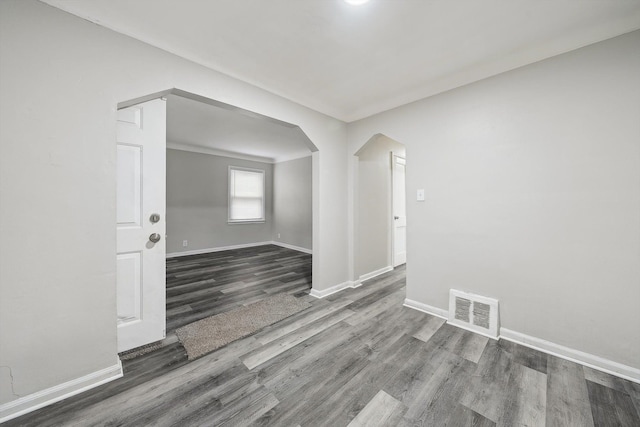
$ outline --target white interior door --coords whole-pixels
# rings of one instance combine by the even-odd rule
[[[406,204],[405,181],[405,174],[406,162],[405,158],[400,157],[396,155],[392,155],[392,187],[393,235],[393,266],[396,267],[402,264],[406,263]]]
[[[158,99],[120,110],[117,114],[117,329],[118,353],[163,339],[165,335],[165,231],[166,163],[166,101]]]

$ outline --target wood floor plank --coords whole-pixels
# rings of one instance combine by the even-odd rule
[[[640,383],[635,383],[624,379],[625,389],[630,397],[636,409],[637,414],[640,416]]]
[[[311,298],[311,255],[271,245],[167,259],[167,337],[158,349],[123,363],[125,377],[7,422],[5,426],[127,425],[235,425],[308,426],[385,425],[481,426],[558,425],[581,426],[640,425],[640,385],[508,342],[491,340],[448,324],[444,320],[402,306],[405,296],[405,269],[404,265],[368,281],[356,289],[347,289],[323,299]],[[173,328],[280,294],[289,294],[311,304],[311,308],[190,362],[173,332]]]
[[[483,352],[490,338],[478,334],[472,333],[468,333],[463,340],[459,343],[459,347],[457,350],[457,354],[466,359],[472,362],[477,363],[482,355]]]
[[[408,408],[400,402],[381,390],[374,397],[358,414],[348,425],[348,427],[380,427],[394,425],[400,420]]]
[[[368,361],[355,353],[347,351],[339,354],[334,358],[325,361],[330,362],[326,371],[315,371],[306,379],[302,385],[298,384],[291,388],[281,388],[278,396],[282,395],[281,403],[259,420],[256,424],[273,426],[292,425],[299,424],[304,417],[320,402],[324,402],[339,391],[343,386],[368,365]],[[320,424],[317,419],[312,419],[310,425]]]
[[[239,389],[254,389],[255,377],[240,364],[236,363],[230,363],[228,368],[218,374],[202,376],[165,392],[155,398],[146,400],[136,405],[133,411],[126,413],[115,413],[110,415],[112,424],[129,423],[133,425],[175,425],[184,417],[185,407],[194,410],[205,405],[220,410],[225,406],[221,397],[225,396],[231,391]]]
[[[451,354],[439,348],[427,345],[421,341],[416,340],[413,350],[414,354],[383,387],[385,391],[408,406],[414,403],[421,390],[428,382],[440,367]]]
[[[546,423],[547,427],[560,427],[570,425],[589,427],[594,425],[591,411],[587,386],[584,376],[583,367],[573,362],[550,356],[547,365],[547,402]]]
[[[428,336],[427,342],[433,342],[443,349],[452,353],[460,356],[475,363],[478,362],[489,340],[487,337],[465,330],[449,324],[442,323],[440,327],[432,332],[426,328],[427,334],[423,334],[423,340]],[[437,321],[432,321],[437,324]]]
[[[495,427],[496,423],[464,406],[465,405],[458,404],[455,410],[452,414],[447,425],[459,427]]]
[[[514,364],[509,354],[505,351],[494,341],[489,341],[486,346],[474,373],[469,379],[467,390],[460,398],[460,403],[470,409],[495,422],[499,420],[509,397],[508,383]]]
[[[427,342],[432,345],[451,352],[455,349],[459,342],[463,338],[465,331],[462,329],[447,323],[444,323],[431,337]]]
[[[369,321],[360,323],[355,326],[351,326],[349,335],[350,339],[353,343],[352,349],[372,361],[384,355],[386,350],[392,346],[396,346],[397,341],[409,338],[404,335],[411,335],[420,325],[416,323],[425,315],[417,311],[405,309],[399,305],[392,310],[387,310],[370,319]]]
[[[631,398],[627,393],[587,380],[586,379],[594,424],[597,426],[640,426],[640,417],[633,403]]]
[[[319,393],[323,395],[323,399],[314,399],[315,406],[309,411],[299,414],[302,425],[311,425],[321,419],[324,425],[345,425],[363,409],[369,401],[382,386],[412,354],[411,348],[403,345],[406,341],[418,343],[420,342],[406,334],[402,339],[396,341],[396,345],[388,347],[375,361],[371,361],[361,356],[356,359],[356,366],[364,366],[360,371],[352,370],[356,374],[328,397],[322,389]],[[342,373],[335,378],[343,378]]]
[[[266,328],[254,335],[254,338],[263,345],[269,343],[302,327],[317,321],[328,315],[340,310],[350,304],[352,300],[346,299],[341,299],[330,305],[317,305],[294,315],[280,322],[275,326]]]
[[[546,400],[547,380],[546,375],[538,371],[516,363],[513,367],[507,386],[509,393],[505,403],[504,408],[498,420],[498,424],[503,425],[524,425],[534,427],[544,427],[546,420]]]
[[[426,321],[420,329],[420,330],[413,335],[414,337],[423,341],[427,342],[446,321],[446,320],[432,315],[428,315]]]
[[[377,286],[371,286],[369,292],[360,292],[360,295],[356,298],[354,298],[354,302],[351,308],[355,311],[358,311],[362,308],[369,307],[374,303],[376,303],[393,293],[399,290],[402,290],[405,284],[405,279],[394,276],[390,276],[385,280],[381,281]]]
[[[215,397],[208,400],[203,399],[200,403],[198,411],[192,411],[186,416],[179,418],[169,425],[200,426],[206,426],[232,425],[235,416],[246,411],[251,412],[251,408],[255,406],[270,406],[265,412],[277,404],[277,400],[274,399],[272,394],[265,387],[261,387],[251,391],[227,405],[220,408]]]
[[[313,425],[314,420],[321,420],[326,425],[347,425],[366,405],[381,388],[384,383],[391,377],[397,368],[395,363],[403,363],[400,359],[390,363],[384,363],[377,361],[369,362],[365,367],[346,383],[332,396],[322,402],[317,402],[317,406],[308,413],[302,417],[300,424],[305,425]]]
[[[629,381],[589,367],[583,367],[584,377],[585,379],[598,384],[605,386],[624,393],[629,392],[626,385]]]
[[[122,424],[127,419],[135,419],[144,408],[154,407],[157,401],[167,394],[171,395],[182,388],[189,380],[200,381],[204,378],[220,375],[232,366],[231,360],[224,363],[204,366],[200,364],[190,364],[174,370],[167,374],[149,381],[104,400],[100,404],[82,408],[73,413],[65,413],[63,425],[86,425],[113,424]]]
[[[515,343],[504,339],[501,339],[498,344],[511,355],[513,361],[517,363],[545,374],[547,373],[547,355],[537,350],[532,349]]]
[[[412,398],[404,417],[422,425],[448,425],[450,419],[459,403],[460,398],[466,389],[468,376],[476,369],[474,364],[456,355],[449,353],[449,357],[444,360],[429,379],[417,392]]]
[[[349,319],[348,323],[353,326],[369,320],[379,314],[382,313],[392,306],[396,306],[404,300],[404,291],[400,289],[365,307],[361,307],[357,313]]]
[[[238,427],[249,426],[251,425],[264,414],[269,411],[279,403],[279,402],[271,392],[263,397],[254,401],[248,406],[241,410],[234,413],[223,422],[218,425],[223,426],[231,426]]]
[[[295,331],[281,337],[242,357],[243,363],[250,369],[254,368],[274,357],[292,348],[329,327],[348,318],[354,314],[351,310],[345,309],[326,316],[319,322],[305,326]]]
[[[333,378],[345,375],[345,372],[353,369],[353,364],[363,367],[369,362],[359,354],[353,351],[348,336],[346,324],[339,323],[305,342],[304,348],[300,346],[278,356],[260,367],[259,373],[262,383],[275,393],[279,399],[285,400],[295,395],[300,397],[305,395],[300,390],[313,393],[315,388],[308,389],[307,384],[314,382],[322,382],[326,378]],[[331,346],[330,353],[325,352],[327,346]],[[331,339],[330,345],[326,339]]]

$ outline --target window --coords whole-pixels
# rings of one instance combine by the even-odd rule
[[[265,187],[264,170],[249,169],[229,166],[229,223],[244,222],[261,222],[265,221],[265,203],[264,199]]]

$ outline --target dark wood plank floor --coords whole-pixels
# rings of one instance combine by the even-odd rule
[[[496,426],[640,426],[640,385],[505,341],[494,341],[446,324],[443,320],[402,306],[404,295],[404,267],[370,280],[359,288],[346,290],[319,301],[310,296],[311,256],[271,245],[254,248],[172,259],[167,261],[167,293],[168,335],[162,348],[124,363],[125,377],[9,422],[6,426],[117,425],[129,426],[152,425],[182,426],[203,425],[343,426]],[[313,303],[311,308],[190,363],[172,331],[187,323],[251,303],[284,291]]]

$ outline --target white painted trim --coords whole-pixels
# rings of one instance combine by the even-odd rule
[[[409,299],[405,299],[403,305],[410,308],[432,315],[442,318],[446,320],[448,318],[448,314],[446,310],[442,309],[432,306],[413,300]]]
[[[217,252],[236,249],[240,249],[268,245],[274,245],[294,250],[305,253],[312,254],[312,250],[280,242],[272,241],[260,242],[243,244],[220,247],[212,248],[208,248],[188,251],[180,252],[168,253],[165,258],[172,258],[192,255],[196,255]]]
[[[266,221],[266,172],[264,169],[260,169],[238,166],[229,164],[228,167],[227,196],[228,194],[227,223],[230,224],[263,223]],[[235,183],[235,171],[244,172],[248,172],[261,175],[263,187],[261,196],[262,214],[262,218],[238,219],[231,219],[233,205],[232,200],[235,198],[231,195],[235,193],[231,183]]]
[[[118,359],[117,363],[109,367],[89,374],[81,377],[11,401],[0,406],[0,423],[4,422],[57,402],[78,394],[111,381],[123,377],[122,362]]]
[[[362,285],[356,281],[345,281],[345,282],[329,288],[323,290],[311,289],[310,295],[316,298],[323,298],[348,288],[356,288]]]
[[[567,360],[640,384],[640,369],[626,365],[598,356],[558,344],[539,338],[531,336],[502,327],[499,330],[498,339],[503,339]],[[442,309],[425,304],[409,299],[405,299],[404,306],[436,316],[449,320],[447,310]],[[496,338],[484,333],[468,328],[463,325],[455,324],[451,325],[494,339]]]
[[[385,273],[393,270],[394,269],[392,266],[388,266],[365,274],[360,276],[359,278],[359,282],[363,282],[371,279]]]
[[[170,149],[210,155],[229,158],[244,160],[271,164],[275,163],[275,159],[247,154],[238,153],[207,147],[167,141],[167,149]]]
[[[272,241],[271,244],[290,249],[309,254],[311,254],[314,252],[310,249],[308,249],[301,247],[277,241]]]
[[[531,336],[502,327],[500,330],[500,338],[561,358],[616,376],[638,383],[640,383],[640,369],[625,365],[594,355]]]
[[[276,158],[275,158],[273,163],[277,164],[286,162],[300,159],[313,156],[311,155],[314,153],[310,151],[307,153],[294,155],[284,156]]]
[[[194,255],[210,253],[228,250],[239,249],[260,246],[272,244],[272,241],[266,241],[264,242],[250,243],[220,247],[200,249],[181,252],[167,253],[166,256],[168,258],[183,257],[182,256]]]

